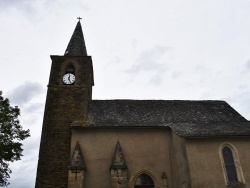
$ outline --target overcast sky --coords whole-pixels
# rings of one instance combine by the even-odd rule
[[[44,107],[51,62],[50,55],[63,55],[77,22],[77,17],[82,16],[82,24],[88,55],[92,56],[93,61],[95,85],[93,91],[93,99],[153,99],[176,100],[225,100],[242,115],[249,120],[250,118],[250,0],[127,0],[107,0],[103,1],[91,0],[0,0],[0,61],[1,65],[0,86],[4,96],[9,98],[12,105],[18,105],[21,110],[21,123],[24,128],[31,130],[31,137],[24,141],[24,155],[21,161],[15,162],[11,165],[13,172],[10,179],[11,183],[10,188],[34,188]]]

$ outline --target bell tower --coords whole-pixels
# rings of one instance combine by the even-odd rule
[[[66,53],[62,56],[51,55],[52,62],[47,94],[44,116],[40,147],[35,188],[53,188],[57,187],[64,188],[68,188],[68,169],[70,165],[70,147],[71,125],[85,125],[87,121],[86,117],[88,104],[92,97],[92,86],[94,85],[92,61],[91,56],[88,56],[83,35],[81,24],[79,20],[65,52]]]

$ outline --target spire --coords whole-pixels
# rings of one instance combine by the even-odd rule
[[[121,147],[119,141],[117,143],[115,152],[113,158],[111,166],[111,169],[127,169],[127,168],[124,158],[123,153],[121,149]]]
[[[87,56],[87,53],[84,38],[80,21],[80,18],[78,18],[79,20],[74,31],[72,36],[70,40],[64,55],[67,56]]]
[[[85,168],[84,162],[83,160],[82,153],[80,147],[80,145],[77,140],[76,145],[77,146],[75,146],[71,160],[70,166],[73,171],[75,169],[80,170],[84,170]]]

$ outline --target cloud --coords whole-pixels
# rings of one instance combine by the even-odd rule
[[[245,89],[240,91],[236,94],[231,96],[232,97],[227,97],[225,100],[235,109],[244,117],[249,120],[250,111],[249,106],[250,96],[249,94],[250,90],[249,86],[248,88],[246,87]]]
[[[248,69],[250,69],[250,61],[249,59],[246,63],[247,70]]]
[[[165,71],[165,69],[158,69],[156,74],[154,74],[151,78],[149,82],[150,83],[154,85],[161,85],[163,81],[162,82],[162,77]]]
[[[34,187],[36,174],[35,173],[37,165],[37,160],[40,137],[42,121],[42,114],[44,107],[44,103],[40,102],[42,97],[44,100],[45,89],[40,83],[34,82],[24,82],[23,84],[18,86],[6,94],[9,99],[12,106],[17,105],[21,105],[21,115],[19,118],[21,124],[25,130],[30,129],[31,136],[22,142],[23,144],[23,156],[21,157],[21,161],[16,161],[11,163],[10,167],[13,173],[11,174],[10,183],[10,188],[19,187],[21,188]]]
[[[39,102],[37,103],[31,103],[30,105],[26,106],[25,111],[30,112],[37,112],[35,113],[41,114],[43,111],[44,103]]]
[[[28,103],[29,102],[35,97],[39,95],[44,92],[44,89],[41,84],[40,84],[36,82],[25,82],[25,83],[21,85],[10,91],[7,95],[10,100],[11,104],[19,105],[23,105]]]
[[[78,10],[74,10],[75,12],[79,12],[79,10],[88,10],[87,3],[84,1],[78,0],[73,2],[72,4],[70,0],[59,1],[61,0],[53,0],[55,1],[47,0],[0,0],[0,14],[4,14],[2,15],[8,14],[9,16],[13,14],[13,17],[19,17],[19,21],[22,16],[27,20],[32,23],[41,23],[41,21],[47,18],[53,19],[59,15],[62,17],[68,14],[58,10],[75,9],[76,6]]]
[[[29,12],[33,12],[34,10],[34,8],[32,6],[32,1],[30,0],[10,0],[12,1],[8,0],[1,0],[0,3],[0,10],[4,11],[8,11],[10,9],[15,9],[20,11]]]
[[[150,83],[158,85],[162,82],[162,76],[163,76],[166,69],[166,63],[164,60],[162,63],[161,59],[166,53],[167,52],[172,50],[173,49],[171,47],[163,46],[156,45],[153,49],[147,50],[141,53],[141,55],[137,58],[135,62],[130,69],[124,71],[124,72],[133,76],[136,75],[141,72],[152,72],[152,76],[149,82]]]
[[[172,72],[172,75],[171,75],[173,79],[178,79],[182,74],[182,72],[180,71],[176,71]]]
[[[129,74],[139,73],[141,71],[146,71],[159,70],[163,68],[164,70],[164,64],[158,63],[157,64],[158,59],[166,53],[166,51],[170,50],[172,48],[168,47],[161,46],[157,46],[153,49],[152,49],[142,52],[142,53],[136,61],[134,65],[129,69],[123,72],[125,72]]]

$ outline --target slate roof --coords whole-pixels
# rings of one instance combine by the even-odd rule
[[[68,45],[64,55],[67,56],[87,56],[87,52],[84,38],[82,28],[79,20],[78,22],[71,38]]]
[[[170,101],[162,100],[92,100],[89,105],[88,121],[89,127],[166,127],[170,127],[177,135],[184,137],[209,137],[232,136],[250,136],[250,122],[243,117],[228,104],[224,101],[194,101],[168,100]]]

